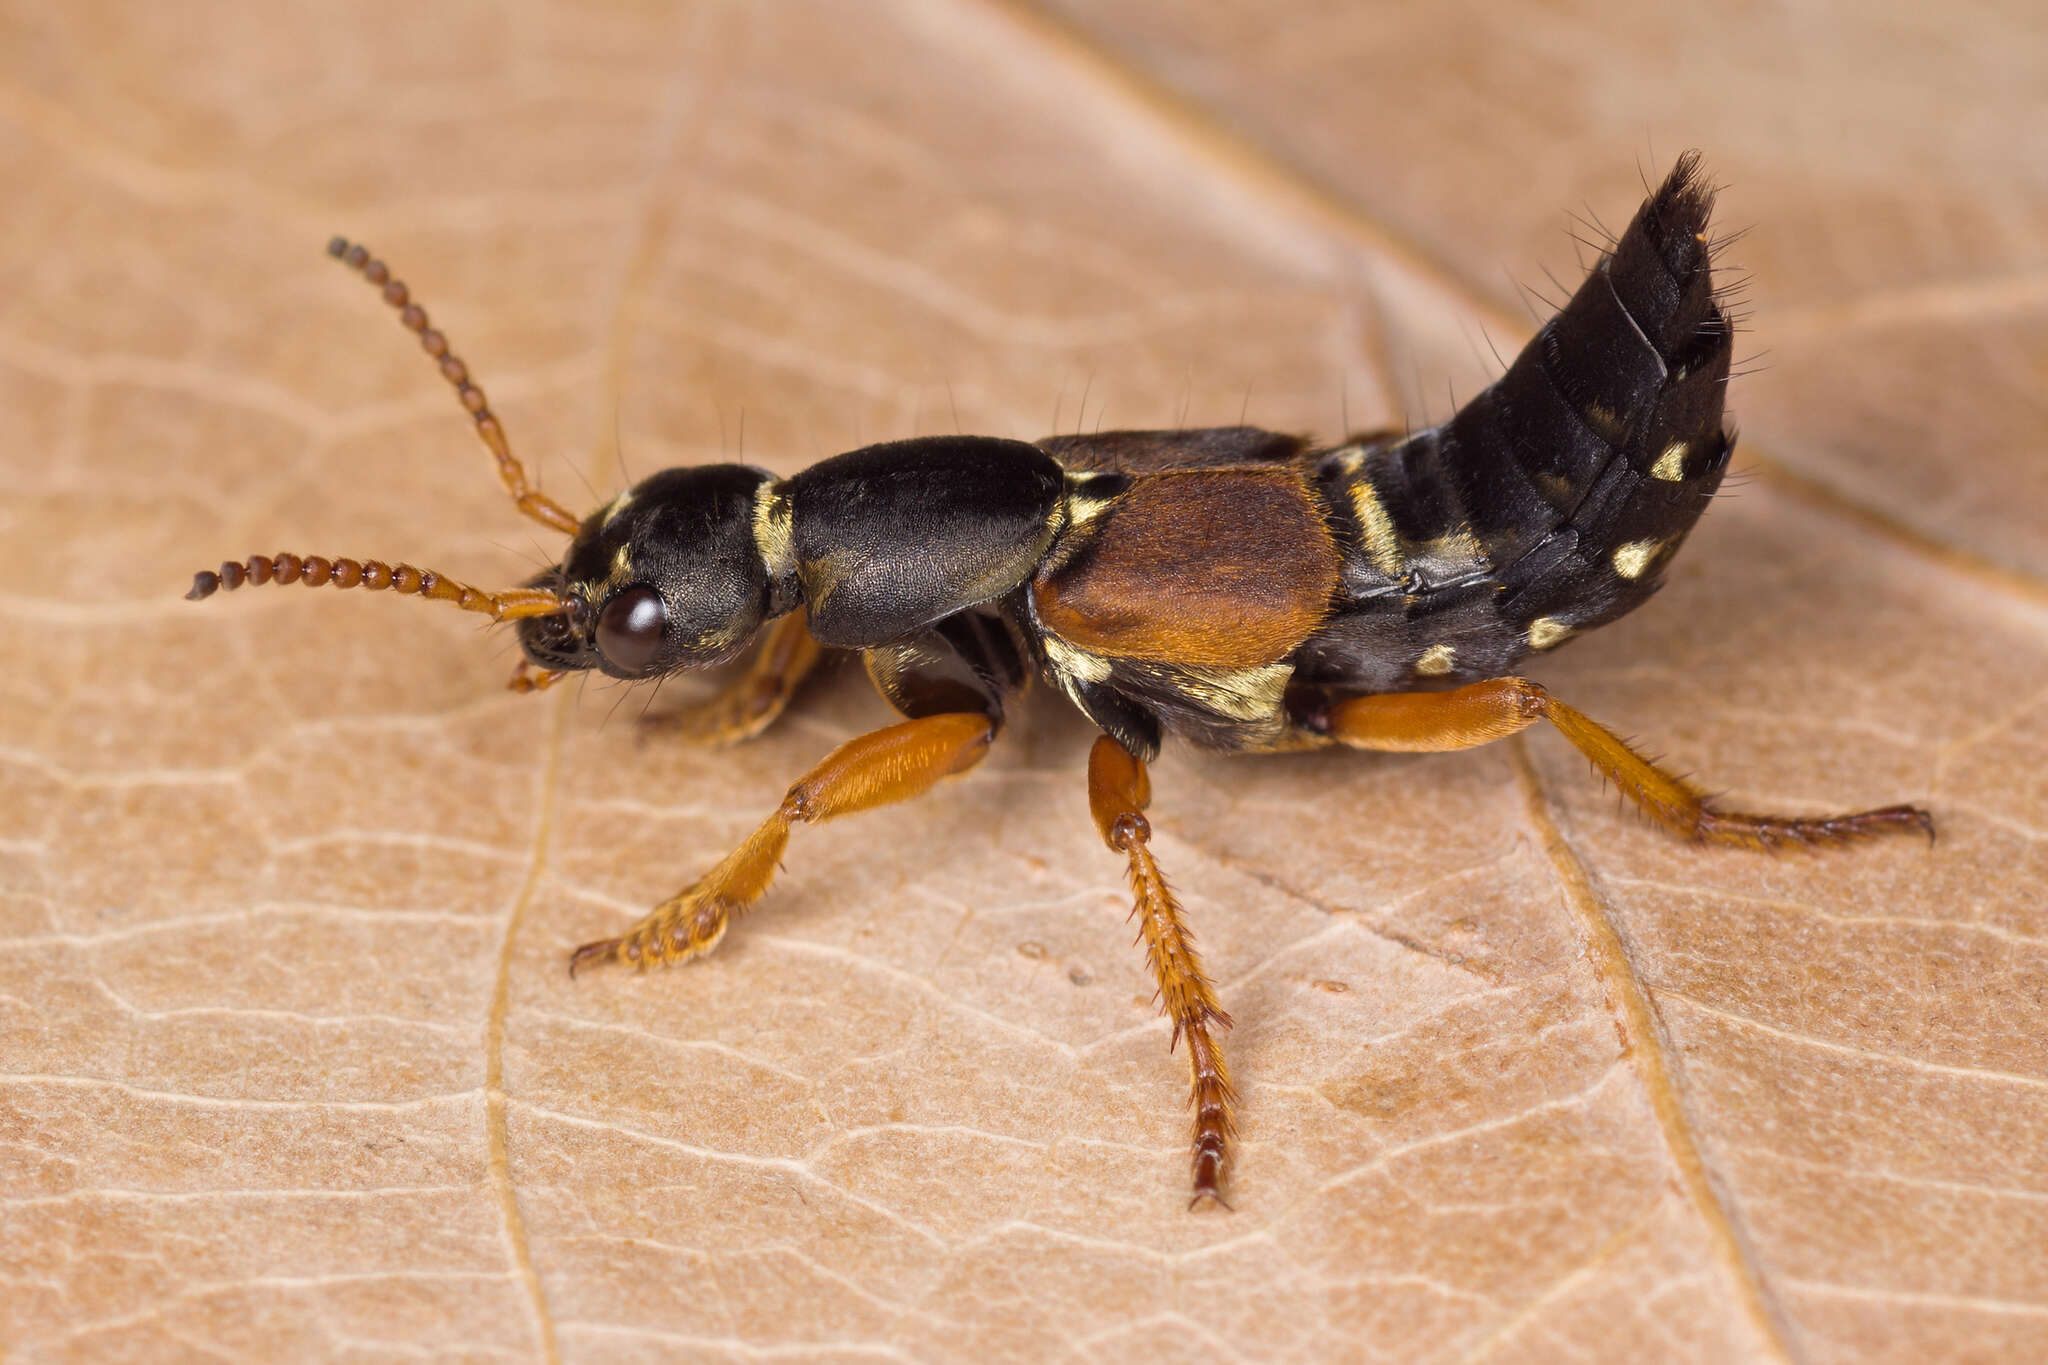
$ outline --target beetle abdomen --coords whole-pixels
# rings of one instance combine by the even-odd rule
[[[1639,606],[1658,587],[1664,567],[1719,485],[1731,446],[1721,424],[1733,329],[1715,300],[1706,228],[1714,197],[1691,154],[1684,157],[1559,314],[1549,320],[1503,375],[1441,426],[1384,447],[1351,446],[1323,456],[1317,475],[1347,543],[1344,612],[1301,651],[1301,680],[1362,690],[1390,690],[1423,678],[1470,679],[1503,674],[1527,651],[1544,649]]]

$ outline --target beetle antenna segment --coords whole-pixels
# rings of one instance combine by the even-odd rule
[[[440,373],[455,389],[458,399],[473,418],[479,436],[496,460],[501,482],[522,513],[564,534],[574,535],[580,527],[580,519],[528,483],[522,464],[513,456],[503,426],[489,408],[484,392],[472,381],[465,364],[452,353],[444,333],[430,326],[427,312],[411,299],[408,287],[362,245],[337,236],[328,243],[327,253],[361,274],[369,283],[379,288],[385,302],[398,310],[401,323],[418,336],[423,350],[437,362]]]
[[[226,562],[217,571],[196,572],[187,600],[202,600],[221,588],[232,590],[246,583],[286,585],[297,581],[309,587],[364,588],[374,591],[389,589],[398,593],[449,602],[460,609],[485,614],[497,621],[558,614],[569,609],[570,603],[547,589],[523,588],[491,593],[455,581],[435,571],[401,563],[395,567],[373,560],[334,559],[281,553],[275,556],[252,555],[244,562]]]

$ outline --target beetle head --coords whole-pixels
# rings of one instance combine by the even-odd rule
[[[538,576],[527,586],[553,591],[571,604],[565,613],[525,618],[517,624],[521,646],[530,664],[555,672],[594,668],[619,679],[642,679],[728,661],[750,640],[769,612],[773,583],[754,531],[757,496],[772,477],[762,469],[723,464],[663,470],[638,484],[584,521],[559,565]]]

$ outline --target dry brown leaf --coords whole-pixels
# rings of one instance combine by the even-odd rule
[[[1122,4],[1076,25],[997,6],[17,6],[0,28],[0,443],[8,468],[0,607],[19,656],[0,684],[0,1347],[13,1359],[746,1359],[2023,1360],[2048,1356],[2048,905],[2048,542],[2043,539],[2043,39],[2032,9],[1648,18],[1613,0],[1499,26],[1492,8]],[[632,471],[735,455],[782,469],[885,435],[1235,421],[1314,431],[1441,415],[1524,331],[1505,278],[1574,272],[1563,209],[1622,219],[1659,159],[1697,143],[1723,178],[1771,368],[1733,393],[1765,473],[1716,506],[1655,603],[1545,663],[1553,689],[1750,801],[1811,810],[1926,799],[1943,842],[1774,859],[1681,847],[1626,818],[1551,735],[1457,757],[1231,760],[1174,752],[1156,770],[1160,846],[1223,988],[1247,1130],[1230,1216],[1185,1213],[1182,1083],[1127,926],[1119,867],[1087,826],[1079,718],[1043,701],[943,799],[798,835],[780,891],[701,967],[565,977],[567,946],[618,927],[734,842],[819,752],[884,715],[853,677],[814,692],[764,741],[716,757],[641,738],[638,694],[505,695],[508,641],[417,606],[270,592],[184,605],[185,574],[227,556],[281,547],[422,561],[477,582],[508,582],[548,552],[503,505],[460,415],[369,292],[319,255],[336,230],[373,242],[434,308],[555,494],[578,503]]]

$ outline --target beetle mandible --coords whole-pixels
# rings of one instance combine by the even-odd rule
[[[947,435],[883,443],[829,458],[787,479],[738,463],[663,470],[581,519],[530,485],[482,391],[383,261],[339,238],[328,249],[380,290],[459,394],[519,511],[572,539],[560,562],[519,589],[489,593],[405,564],[261,554],[197,574],[189,597],[265,581],[395,590],[515,622],[524,658],[510,685],[529,692],[583,669],[634,680],[734,661],[765,634],[752,661],[713,707],[717,738],[748,738],[771,724],[825,647],[860,651],[870,679],[904,720],[842,744],[791,786],[782,802],[738,848],[623,934],[575,948],[569,968],[609,959],[644,967],[702,956],[769,887],[793,827],[902,801],[978,764],[1003,726],[1007,706],[1033,676],[1058,689],[1101,730],[1088,759],[1088,805],[1103,840],[1125,858],[1143,942],[1176,1047],[1186,1042],[1193,1113],[1191,1205],[1223,1201],[1237,1103],[1218,1038],[1229,1025],[1150,847],[1148,769],[1168,731],[1209,749],[1258,753],[1331,747],[1411,752],[1473,748],[1547,719],[1652,821],[1693,840],[1767,848],[1934,827],[1927,811],[1904,804],[1825,818],[1726,810],[1515,670],[1520,662],[1640,606],[1720,485],[1733,443],[1722,421],[1733,330],[1712,281],[1711,190],[1689,152],[1500,378],[1432,430],[1353,436],[1332,447],[1252,427],[1060,435],[1035,442]]]

